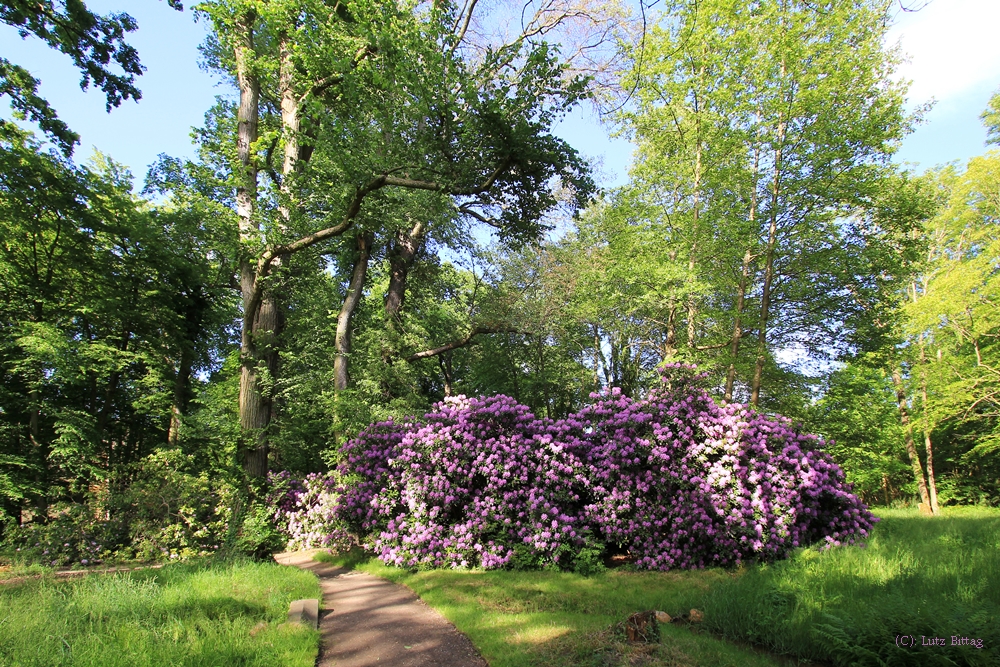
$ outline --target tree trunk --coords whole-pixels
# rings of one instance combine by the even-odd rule
[[[173,398],[170,413],[170,419],[168,431],[168,445],[174,447],[179,443],[181,422],[188,400],[190,380],[194,356],[194,351],[188,341],[184,341],[182,345],[178,369],[174,379]]]
[[[438,356],[438,362],[442,373],[444,384],[444,393],[445,397],[449,397],[453,395],[453,378],[452,357],[452,353],[449,352]]]
[[[349,358],[351,351],[352,335],[351,322],[362,295],[373,241],[373,237],[370,231],[356,235],[357,254],[348,288],[338,316],[335,344],[336,348],[336,356],[334,362],[334,388],[337,393],[349,387]]]
[[[918,486],[921,502],[931,508],[928,490],[922,467],[915,446],[912,433],[912,426],[906,404],[905,391],[899,369],[895,367],[892,372],[892,380],[895,388],[900,419],[905,433],[905,445],[915,480]]]
[[[422,244],[426,230],[424,222],[417,222],[408,233],[398,230],[394,244],[388,255],[390,270],[390,279],[385,304],[385,313],[387,321],[391,324],[398,323],[401,309],[404,303],[407,278],[416,254]]]
[[[111,414],[113,404],[122,373],[117,370],[111,372],[104,393],[104,400],[101,408],[97,415],[95,424],[98,437],[105,440],[105,433]],[[127,352],[131,338],[132,332],[126,329],[117,348],[122,353]]]
[[[738,285],[736,309],[732,336],[730,344],[730,353],[731,359],[727,373],[724,398],[726,402],[732,402],[736,373],[736,365],[743,333],[742,326],[742,318],[745,308],[746,295],[749,288],[749,281],[751,266],[753,260],[752,247],[749,243],[743,258],[740,280]],[[756,225],[758,200],[757,181],[759,169],[760,146],[755,144],[754,153],[754,161],[751,181],[750,206],[748,219],[751,230],[756,234]]]
[[[280,59],[279,85],[281,97],[282,136],[284,141],[281,192],[290,199],[292,184],[300,155],[299,137],[300,127],[300,117],[296,92],[294,88],[294,79],[295,67],[292,58],[292,50],[287,35],[282,35],[279,41]],[[285,209],[282,213],[284,220],[288,222],[289,214],[287,207],[290,202],[284,201]]]
[[[926,368],[927,361],[925,351],[924,337],[921,333],[919,340],[919,348],[921,371],[921,393],[923,412],[923,430],[926,458],[927,483],[928,487],[929,504],[932,514],[937,515],[939,511],[933,464],[933,452],[929,413]]]
[[[697,93],[694,97],[695,125],[695,158],[693,192],[693,218],[692,233],[688,261],[688,271],[686,279],[687,287],[687,345],[692,356],[695,348],[697,305],[694,293],[695,271],[699,246],[700,232],[700,210],[702,171],[702,144],[700,108]],[[705,68],[703,63],[699,71],[699,84],[703,83]]]
[[[742,326],[742,317],[745,307],[745,299],[748,287],[752,255],[749,246],[744,255],[740,280],[738,285],[736,309],[734,324],[730,345],[730,354],[731,360],[727,372],[724,399],[727,403],[732,401],[736,374],[736,362],[743,333]]]
[[[40,425],[41,403],[40,391],[36,388],[32,388],[29,392],[29,439],[38,461],[38,473],[35,478],[42,490],[34,499],[33,506],[33,521],[47,524],[49,511],[47,491],[49,480],[49,447],[42,442]],[[39,371],[38,376],[42,376]]]
[[[592,357],[593,369],[593,375],[594,393],[598,392],[600,388],[600,378],[599,374],[600,368],[600,359],[602,355],[601,348],[601,344],[598,326],[596,325],[592,325],[594,340],[594,348]]]
[[[672,289],[668,304],[668,312],[666,326],[666,338],[664,348],[664,359],[671,359],[677,354],[677,337],[676,330],[677,308],[677,301]],[[672,264],[676,260],[677,256],[676,250],[672,249],[668,252],[668,258]]]
[[[752,383],[750,404],[754,407],[758,407],[764,366],[766,359],[768,326],[770,317],[771,293],[774,276],[774,259],[777,234],[778,204],[779,204],[782,167],[783,147],[786,129],[786,122],[781,114],[779,114],[774,159],[774,172],[772,180],[767,243],[765,253],[765,262],[759,321],[757,355]],[[785,73],[785,66],[783,61],[781,69],[782,79]]]
[[[276,300],[266,295],[261,303],[257,316],[252,323],[248,343],[245,347],[248,351],[243,357],[240,387],[240,422],[242,455],[244,470],[249,477],[265,477],[268,471],[269,430],[274,408],[272,395],[274,382],[278,374],[277,337],[280,331],[281,313]]]
[[[249,10],[235,21],[237,38],[234,50],[240,99],[237,114],[237,152],[239,164],[236,189],[236,203],[241,246],[240,279],[244,308],[241,336],[240,361],[239,413],[240,431],[239,454],[245,473],[250,477],[264,477],[267,472],[268,442],[267,432],[271,416],[271,403],[262,386],[261,372],[266,370],[268,363],[261,357],[260,348],[274,342],[266,339],[273,333],[276,316],[273,300],[265,298],[256,316],[249,308],[255,288],[256,268],[253,258],[262,246],[259,227],[254,217],[258,182],[258,164],[252,151],[258,135],[260,85],[253,71],[255,14]]]

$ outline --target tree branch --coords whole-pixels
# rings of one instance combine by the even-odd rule
[[[723,343],[708,345],[698,345],[694,346],[696,350],[701,351],[720,349],[727,347],[732,343],[732,338]],[[754,334],[754,330],[747,330],[742,332],[741,331],[740,339],[750,337]]]
[[[454,341],[448,343],[439,347],[419,352],[404,358],[404,361],[411,363],[418,360],[437,356],[449,351],[470,345],[474,342],[475,337],[481,334],[504,333],[526,333],[519,330],[511,328],[476,327],[464,338]]]
[[[282,184],[282,179],[276,172],[273,167],[273,153],[277,145],[278,137],[275,135],[265,154],[265,167],[268,174],[272,181],[280,188]]]
[[[345,77],[339,73],[322,78],[313,84],[304,94],[300,96],[298,102],[300,105],[310,97],[319,97],[329,89],[343,82]],[[352,69],[357,67],[365,59],[369,56],[377,53],[378,49],[370,45],[364,45],[357,50],[351,65]]]
[[[461,213],[468,215],[485,224],[496,228],[498,225],[495,221],[470,208],[468,205],[463,204],[456,209]]]
[[[480,185],[467,189],[450,189],[436,182],[389,176],[392,170],[374,177],[356,191],[341,221],[336,225],[302,237],[290,243],[277,245],[265,250],[258,261],[251,294],[246,306],[244,317],[245,322],[252,322],[255,318],[263,298],[263,281],[269,274],[272,263],[277,257],[294,253],[333,237],[339,236],[351,228],[355,219],[360,212],[362,203],[367,195],[389,185],[399,187],[443,192],[455,196],[468,196],[482,193],[490,189],[510,163],[508,159],[503,161]]]

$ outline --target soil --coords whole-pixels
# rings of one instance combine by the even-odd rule
[[[276,562],[311,571],[319,577],[323,593],[319,625],[321,636],[320,655],[316,667],[367,667],[386,665],[397,667],[489,667],[467,638],[439,614],[421,601],[407,588],[367,574],[313,561],[314,550],[275,555]]]

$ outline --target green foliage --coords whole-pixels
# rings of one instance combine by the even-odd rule
[[[986,110],[982,113],[980,117],[987,130],[988,137],[986,144],[1000,144],[1000,91],[991,97]]]
[[[904,433],[899,422],[895,394],[890,379],[885,371],[865,364],[863,359],[831,374],[827,380],[822,397],[808,412],[808,426],[829,441],[826,450],[843,468],[856,493],[868,504],[889,505],[902,497],[911,497],[915,492],[914,482],[903,445]]]
[[[232,482],[198,469],[193,456],[186,456],[178,451],[159,451],[130,466],[113,482],[94,486],[86,502],[59,503],[51,509],[52,518],[46,522],[29,522],[19,528],[11,527],[5,536],[3,551],[5,559],[16,562],[39,562],[50,566],[95,564],[108,561],[167,561],[214,554],[220,548],[228,527],[234,489]],[[258,550],[258,539],[242,537],[241,547],[252,553]],[[258,529],[259,520],[250,527]]]
[[[35,523],[29,524],[18,530],[13,528],[8,532],[2,545],[5,559],[17,563],[39,563],[51,567],[70,565],[89,565],[101,563],[115,550],[117,534],[111,524],[95,516],[93,508],[86,505],[73,504],[55,507],[55,517],[46,524]]]
[[[210,349],[227,335],[218,331],[228,296],[214,281],[219,264],[206,257],[204,221],[196,212],[177,208],[152,208],[131,195],[131,175],[99,154],[90,168],[80,168],[46,151],[27,133],[5,129],[0,139],[0,229],[4,240],[0,260],[0,399],[0,453],[12,462],[2,478],[5,497],[34,505],[38,520],[44,521],[48,502],[83,498],[90,485],[118,479],[128,467],[165,443],[171,414],[184,412],[192,394],[192,373],[211,364]]]
[[[638,105],[621,114],[624,132],[634,139],[637,149],[629,184],[617,192],[590,246],[612,255],[616,268],[606,274],[607,307],[632,310],[633,338],[654,355],[696,362],[711,371],[729,399],[758,401],[766,410],[789,410],[808,387],[806,364],[798,360],[823,361],[849,350],[852,330],[884,297],[878,276],[894,275],[898,240],[907,238],[909,218],[877,217],[899,178],[887,161],[913,121],[903,109],[904,88],[891,79],[899,55],[882,47],[889,4],[881,0],[840,3],[784,2],[734,3],[677,0],[666,7],[667,19],[650,32],[647,51],[626,80],[636,86]]]
[[[309,573],[273,564],[204,562],[190,565],[169,565],[160,570],[149,570],[122,574],[92,575],[62,582],[46,577],[0,588],[0,600],[6,622],[0,624],[0,663],[30,667],[154,667],[180,664],[205,667],[234,664],[261,667],[280,665],[306,667],[315,664],[319,634],[299,625],[283,626],[291,600],[322,597],[317,580]]]
[[[17,29],[23,39],[33,34],[51,47],[67,55],[81,74],[80,87],[85,91],[93,82],[105,94],[108,112],[130,98],[138,100],[142,94],[135,85],[135,78],[144,71],[135,49],[125,42],[125,35],[138,27],[135,20],[125,12],[104,16],[93,13],[82,0],[4,0],[0,5],[0,21]],[[43,132],[53,138],[68,157],[80,137],[57,117],[55,110],[36,92],[39,82],[25,69],[0,56],[0,97],[8,96],[16,117],[37,123]],[[179,10],[183,8],[179,0],[167,0],[170,6]],[[9,124],[0,119],[0,130],[7,130]]]
[[[604,548],[584,547],[576,552],[573,557],[567,558],[567,562],[572,563],[572,571],[579,575],[587,577],[597,574],[602,573],[607,569],[604,562]]]

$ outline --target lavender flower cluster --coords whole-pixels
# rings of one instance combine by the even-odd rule
[[[588,483],[579,457],[565,445],[573,440],[559,436],[567,425],[534,417],[528,408],[505,396],[471,399],[460,397],[447,399],[420,422],[375,424],[345,446],[345,472],[357,474],[358,482],[342,499],[341,516],[358,534],[371,536],[378,555],[387,563],[410,567],[501,567],[519,564],[562,563],[588,541],[589,532],[581,516]]]
[[[447,399],[421,420],[375,423],[345,446],[335,524],[365,540],[386,563],[409,567],[473,567],[492,568],[555,565],[569,568],[580,554],[617,546],[628,550],[642,569],[696,568],[782,558],[792,549],[821,541],[826,547],[852,543],[866,535],[876,520],[851,490],[816,436],[799,433],[787,419],[763,416],[740,404],[717,405],[701,387],[692,367],[676,365],[664,368],[662,385],[639,401],[612,389],[580,412],[560,420],[540,419],[508,396]]]

